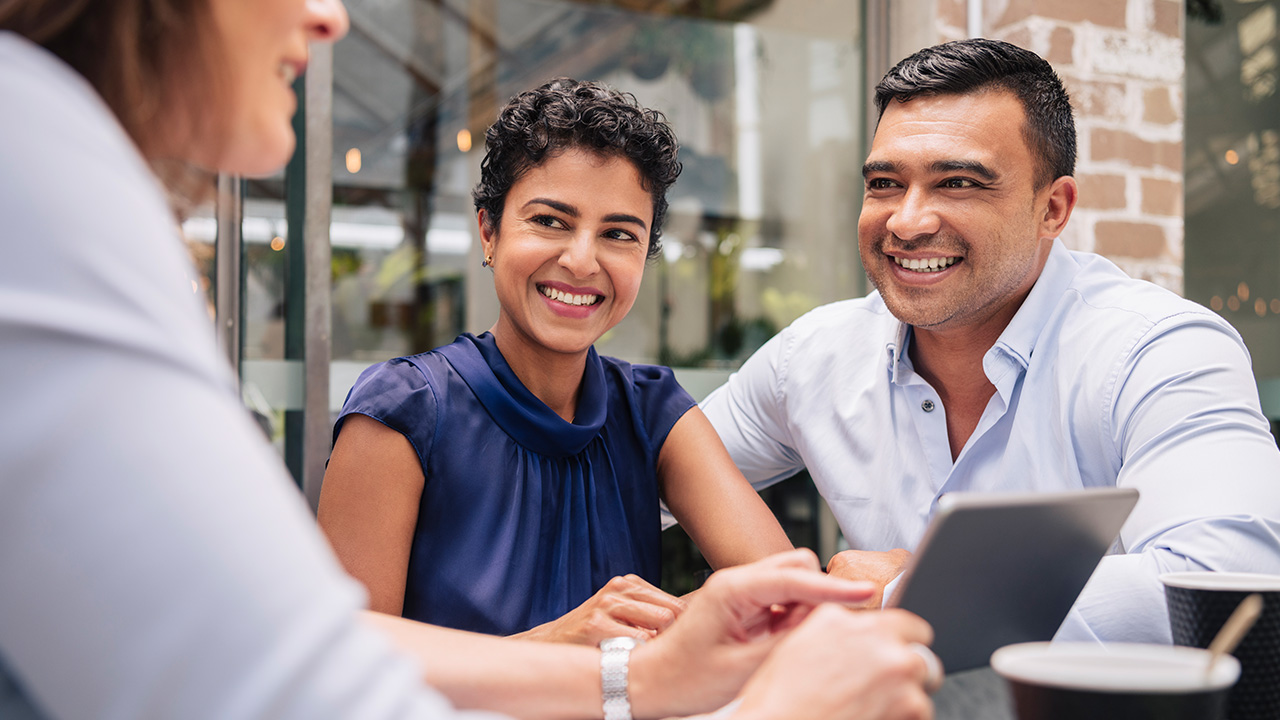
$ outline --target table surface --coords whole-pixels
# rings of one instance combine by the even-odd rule
[[[1005,681],[988,667],[948,675],[942,686],[933,697],[936,711],[936,720],[1014,720],[1011,697]]]
[[[1016,720],[1013,713],[1010,695],[1004,680],[988,667],[947,675],[943,685],[933,697],[935,705],[935,720]],[[733,712],[738,705],[736,701],[711,713],[679,719],[671,718],[667,720],[731,720]]]

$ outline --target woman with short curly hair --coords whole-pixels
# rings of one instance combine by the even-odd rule
[[[640,106],[633,97],[597,84],[561,78],[513,98],[487,133],[481,180],[473,193],[486,266],[492,269],[501,311],[491,330],[419,355],[391,360],[365,370],[348,397],[335,429],[335,445],[321,494],[319,519],[348,570],[368,586],[373,609],[461,629],[592,644],[613,635],[652,636],[670,624],[684,604],[654,587],[660,576],[660,503],[663,499],[715,568],[747,562],[791,546],[774,517],[737,470],[705,417],[668,369],[598,356],[592,345],[627,315],[637,297],[646,261],[658,255],[667,190],[680,174],[676,138],[660,113]]]

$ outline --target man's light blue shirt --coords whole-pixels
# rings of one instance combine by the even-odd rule
[[[1056,240],[1039,280],[982,363],[995,391],[971,436],[953,463],[942,402],[930,384],[914,371],[907,349],[913,333],[890,313],[878,294],[823,306],[805,315],[772,339],[701,404],[743,473],[759,488],[807,468],[853,549],[915,548],[943,493],[961,491],[1056,491],[1116,485],[1137,488],[1142,497],[1119,537],[1124,553],[1105,558],[1059,632],[1059,638],[1170,642],[1160,572],[1205,569],[1280,573],[1280,451],[1261,412],[1247,350],[1237,332],[1218,315],[1154,285],[1130,278],[1102,256],[1068,251]]]

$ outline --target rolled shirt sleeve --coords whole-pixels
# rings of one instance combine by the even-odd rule
[[[713,391],[700,403],[700,407],[716,429],[738,467],[758,491],[787,478],[804,469],[805,463],[791,443],[785,397],[778,390],[786,375],[787,348],[795,338],[785,330],[770,340],[748,359],[738,371],[732,374],[725,384]]]

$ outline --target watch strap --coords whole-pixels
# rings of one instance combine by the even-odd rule
[[[640,640],[630,637],[607,638],[600,643],[601,653],[601,682],[603,698],[603,720],[632,720],[628,690],[629,660],[631,651],[640,644]]]

